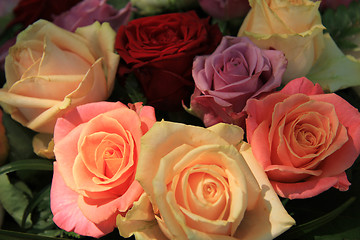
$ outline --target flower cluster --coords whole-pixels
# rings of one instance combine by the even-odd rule
[[[335,92],[360,86],[360,59],[344,53],[323,25],[323,16],[330,5],[335,9],[340,4],[350,5],[349,1],[339,1],[336,7],[331,1],[239,0],[122,1],[90,0],[63,1],[47,0],[11,0],[0,3],[0,21],[5,21],[0,49],[0,63],[4,73],[0,97],[1,114],[5,122],[0,121],[0,165],[0,204],[18,224],[29,232],[43,234],[51,229],[55,237],[74,234],[99,238],[118,231],[121,237],[134,237],[138,239],[273,239],[287,232],[298,220],[296,215],[284,203],[293,199],[300,201],[314,198],[334,189],[344,192],[350,189],[353,166],[360,154],[360,116],[358,103],[349,102]],[[18,170],[49,170],[49,181],[27,183],[26,176],[5,174]],[[15,145],[16,135],[28,135],[27,152]],[[38,227],[44,215],[51,221],[45,228]],[[360,9],[360,3],[354,0],[353,9]],[[360,22],[360,15],[353,14],[356,23]],[[11,191],[12,200],[6,196],[5,191]],[[360,26],[353,25],[354,33]]]

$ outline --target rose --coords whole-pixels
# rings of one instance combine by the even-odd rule
[[[73,32],[79,27],[81,27],[89,25],[96,21],[103,22],[109,22],[112,28],[116,30],[122,25],[127,23],[131,15],[131,4],[129,3],[123,8],[119,10],[115,9],[110,5],[106,4],[106,0],[84,0],[69,10],[55,17],[54,18],[53,23],[63,28]]]
[[[221,40],[222,35],[217,25],[209,25],[208,19],[200,19],[193,10],[192,12],[166,14],[140,18],[131,21],[125,26],[120,27],[116,37],[115,47],[122,59],[119,66],[119,71],[121,75],[126,73],[133,72],[141,84],[149,104],[163,110],[174,110],[181,107],[181,100],[188,102],[190,95],[193,90],[194,84],[191,74],[191,70],[193,59],[196,55],[206,54],[212,52]]]
[[[347,190],[350,184],[347,179],[345,171],[353,164],[360,152],[360,112],[336,94],[324,94],[319,85],[314,86],[312,82],[305,78],[299,78],[290,82],[279,92],[271,94],[259,100],[253,99],[249,100],[245,108],[249,116],[246,121],[247,133],[248,140],[251,145],[254,156],[263,167],[269,178],[275,190],[280,196],[292,199],[297,198],[307,198],[315,196],[334,186],[342,191]]]
[[[265,92],[269,92],[277,87],[281,84],[283,74],[286,68],[286,60],[282,52],[274,50],[261,50],[246,37],[235,37],[225,36],[218,47],[211,55],[199,56],[196,57],[193,64],[193,76],[195,83],[195,91],[191,98],[190,112],[201,118],[206,126],[210,126],[220,122],[232,123],[243,127],[246,114],[243,109],[248,99],[256,97]]]
[[[216,18],[223,19],[229,19],[241,17],[245,16],[248,12],[250,8],[248,0],[198,0],[200,5],[202,9],[210,15]]]
[[[132,9],[130,2],[123,8],[119,10],[114,9],[111,5],[106,4],[106,0],[85,0],[76,5],[69,10],[64,12],[57,16],[52,15],[50,19],[55,24],[60,27],[73,32],[79,27],[81,27],[93,24],[95,21],[104,22],[109,22],[112,28],[117,30],[119,26],[127,23],[130,17]],[[3,69],[4,65],[5,58],[8,54],[9,47],[15,44],[15,38],[9,40],[0,47],[0,68]],[[35,6],[32,8],[37,8],[42,6],[40,3],[36,3],[41,6]],[[45,2],[52,4],[52,0]]]
[[[288,66],[285,72],[283,81],[287,82],[297,77],[301,77],[306,75],[319,57],[324,48],[323,31],[324,27],[321,22],[321,17],[318,9],[320,2],[314,2],[310,0],[301,0],[297,1],[293,0],[249,0],[251,9],[245,19],[239,31],[238,36],[247,36],[259,47],[265,49],[275,49],[283,51],[288,61]]]
[[[19,2],[13,11],[15,16],[14,20],[10,23],[9,27],[19,23],[26,27],[31,24],[40,19],[48,20],[52,20],[53,15],[57,15],[69,9],[73,6],[80,2],[82,0],[67,0],[63,1],[51,0],[20,0]]]
[[[139,14],[144,15],[156,15],[161,13],[167,11],[175,12],[180,10],[189,9],[196,6],[197,4],[197,0],[150,0],[152,1],[144,0],[131,0],[132,5],[138,9]]]
[[[7,15],[12,12],[13,8],[17,5],[19,0],[4,0],[0,2],[0,17],[3,17]],[[0,32],[2,32],[2,28],[1,30]],[[3,27],[2,25],[1,27]]]
[[[99,237],[112,231],[115,225],[116,216],[121,213],[125,215],[128,210],[139,197],[143,191],[138,182],[134,180],[138,157],[140,150],[140,137],[149,130],[156,120],[153,107],[144,106],[140,103],[130,105],[130,109],[120,102],[97,102],[83,105],[70,111],[57,121],[55,128],[54,137],[56,161],[54,163],[54,173],[51,190],[51,209],[54,215],[53,221],[61,228],[67,231],[73,231],[79,234],[88,236]]]
[[[90,102],[104,100],[108,98],[113,88],[119,56],[113,52],[115,33],[107,23],[102,24],[96,23],[88,27],[80,28],[74,33],[64,30],[45,20],[39,20],[18,35],[16,44],[10,50],[5,63],[6,84],[0,91],[0,102],[6,111],[11,114],[12,118],[29,128],[39,132],[52,133],[56,119],[66,111],[78,105]]]
[[[157,224],[148,224],[147,229],[139,225],[139,230],[133,230],[137,236],[141,235],[144,240],[154,236],[158,239],[272,239],[290,227],[295,221],[288,215],[272,188],[264,172],[251,155],[251,151],[248,144],[241,145],[243,130],[237,126],[224,124],[215,125],[207,129],[199,127],[163,121],[157,123],[143,136],[136,178],[140,183],[152,203]],[[125,223],[120,215],[117,220],[121,235],[128,231],[120,224]],[[138,209],[144,210],[143,214],[138,213],[138,216],[147,216],[147,208],[137,205]],[[141,200],[146,203],[146,198]],[[132,225],[131,221],[126,225]]]

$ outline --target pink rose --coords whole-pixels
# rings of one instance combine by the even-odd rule
[[[56,159],[54,166],[54,173],[51,191],[51,209],[54,216],[53,220],[58,226],[66,231],[73,231],[81,235],[99,237],[112,231],[116,225],[116,216],[121,213],[125,214],[132,206],[133,202],[137,200],[144,191],[138,182],[134,180],[140,148],[140,137],[147,132],[156,121],[153,108],[139,103],[130,106],[130,109],[120,102],[97,102],[80,106],[70,111],[56,122],[54,136],[54,151]]]
[[[110,5],[106,4],[106,0],[84,0],[69,10],[55,17],[54,18],[53,22],[57,25],[61,27],[70,31],[75,31],[76,28],[86,26],[91,24],[96,21],[103,22],[109,22],[112,28],[116,30],[122,25],[126,24],[128,22],[131,15],[132,8],[131,7],[131,3],[129,3],[122,9],[118,10],[114,8]]]
[[[190,111],[203,120],[205,126],[210,126],[220,122],[230,123],[238,125],[243,127],[246,114],[243,110],[247,100],[258,96],[263,93],[271,91],[281,85],[282,76],[286,68],[286,60],[282,52],[274,50],[263,50],[254,45],[247,37],[235,37],[225,36],[215,51],[210,55],[199,56],[195,58],[193,65],[193,76],[196,87],[194,92],[191,98]]]
[[[354,163],[360,152],[360,112],[336,94],[324,94],[319,84],[314,85],[307,78],[299,78],[290,82],[279,92],[271,94],[259,100],[253,99],[249,100],[245,108],[249,116],[246,121],[247,137],[257,161],[262,165],[270,180],[275,190],[280,196],[292,199],[313,197],[333,187],[337,188],[342,191],[347,191],[350,185],[345,172]]]
[[[246,15],[250,8],[250,6],[248,0],[198,0],[199,3],[202,9],[207,13],[213,17],[221,19],[230,19],[235,18],[242,17]]]

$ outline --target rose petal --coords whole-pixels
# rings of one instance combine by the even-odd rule
[[[51,193],[50,200],[51,198],[51,209],[54,216],[53,220],[55,224],[66,231],[71,232],[72,231],[81,235],[92,236],[97,238],[112,232],[115,225],[115,217],[112,217],[103,222],[96,224],[86,218],[78,207],[77,203],[79,195],[75,192],[68,188],[65,184],[61,175],[57,168],[57,163],[54,163],[54,174],[52,182]]]

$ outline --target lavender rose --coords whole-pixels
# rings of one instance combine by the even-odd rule
[[[106,0],[84,0],[69,10],[54,18],[53,23],[63,28],[73,32],[79,27],[90,25],[95,21],[104,22],[108,22],[114,30],[117,30],[121,25],[125,25],[130,19],[132,10],[130,2],[122,9],[118,10],[106,3]]]
[[[287,62],[283,53],[276,50],[264,50],[259,48],[255,45],[246,37],[238,37],[224,36],[220,44],[214,52],[210,55],[199,56],[195,58],[193,65],[193,77],[195,81],[195,90],[191,98],[190,109],[187,110],[201,119],[207,127],[220,122],[235,124],[244,128],[244,121],[246,114],[243,110],[247,100],[258,96],[263,93],[272,91],[281,84],[283,74],[286,68]]]
[[[227,20],[228,19],[236,18],[245,16],[248,12],[250,8],[250,6],[248,0],[198,0],[199,3],[202,9],[210,15],[216,18]]]

